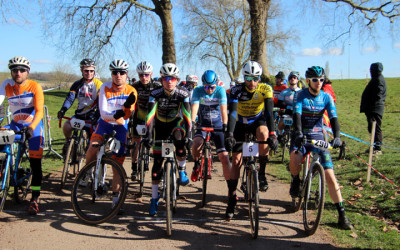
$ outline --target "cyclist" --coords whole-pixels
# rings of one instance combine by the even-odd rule
[[[299,174],[301,170],[301,163],[304,155],[311,150],[318,152],[321,160],[321,164],[324,168],[329,193],[339,213],[339,219],[338,223],[341,228],[346,229],[351,229],[352,227],[346,215],[339,186],[334,173],[331,157],[329,152],[312,148],[312,146],[308,144],[299,149],[303,136],[307,136],[307,139],[324,140],[322,124],[322,117],[325,110],[329,111],[328,112],[334,136],[332,143],[333,147],[339,147],[341,144],[339,123],[335,105],[332,97],[328,94],[320,90],[325,79],[325,73],[323,68],[318,66],[313,66],[308,68],[305,74],[309,88],[297,92],[295,96],[295,103],[293,119],[295,132],[292,138],[291,148],[290,163],[289,165],[292,176],[293,176],[290,191],[290,196],[298,196],[300,183]],[[294,150],[300,149],[297,154]]]
[[[192,103],[192,97],[193,91],[197,86],[198,80],[199,80],[197,76],[189,74],[189,75],[186,76],[186,87],[190,94],[190,103]]]
[[[138,95],[136,111],[132,120],[133,128],[133,140],[138,144],[142,138],[138,134],[136,129],[137,125],[145,125],[145,122],[148,111],[149,95],[152,90],[163,87],[160,83],[152,80],[153,70],[153,66],[149,62],[143,61],[137,65],[136,71],[137,71],[139,77],[139,81],[135,82],[132,86],[136,89]],[[132,171],[131,178],[133,181],[137,179],[138,172],[137,171],[137,163],[138,153],[139,147],[136,147],[132,160]],[[131,93],[132,96],[135,93]]]
[[[225,137],[225,145],[229,152],[232,148],[232,173],[228,181],[229,193],[229,200],[226,215],[228,218],[232,218],[236,202],[236,189],[240,172],[240,167],[242,163],[242,143],[235,144],[236,141],[245,141],[245,132],[251,133],[256,136],[257,141],[268,141],[269,146],[263,144],[259,144],[259,160],[260,164],[259,177],[260,191],[266,191],[268,188],[268,183],[265,174],[265,170],[268,159],[267,155],[270,147],[274,151],[278,145],[274,127],[274,120],[272,115],[273,107],[273,94],[271,86],[267,84],[259,84],[262,68],[258,62],[250,61],[243,66],[242,71],[245,80],[244,84],[237,85],[232,88],[230,94],[229,114],[228,130]]]
[[[191,119],[194,124],[198,114],[198,120],[197,125],[199,128],[204,127],[209,127],[226,131],[228,119],[227,110],[227,100],[225,90],[220,86],[216,85],[218,81],[216,73],[212,70],[208,70],[203,73],[202,80],[203,86],[195,89],[193,94]],[[225,148],[224,141],[224,132],[211,132],[211,136],[215,144],[217,153],[220,161],[222,163],[224,176],[227,181],[230,179],[230,165],[228,153]],[[206,136],[206,132],[197,129],[194,138],[192,152],[195,163],[191,177],[192,182],[197,181],[200,169],[200,164],[199,160],[200,156],[200,150]]]
[[[293,105],[294,95],[297,91],[301,90],[298,86],[300,76],[299,72],[295,71],[291,71],[289,75],[288,80],[289,84],[289,88],[286,89],[281,92],[280,93],[278,97],[278,101],[276,105],[278,107],[285,110],[284,114],[292,116],[293,110]],[[278,124],[278,141],[282,140],[281,139],[283,130],[285,126],[282,119],[281,119]]]
[[[134,107],[134,105],[127,107],[124,106],[125,101],[130,102],[134,104],[137,99],[137,93],[135,89],[127,83],[127,75],[129,64],[125,61],[121,59],[116,59],[111,62],[109,66],[110,72],[111,70],[112,81],[103,84],[100,89],[98,102],[100,117],[96,128],[91,137],[90,145],[86,155],[86,163],[96,160],[96,155],[100,148],[93,146],[102,142],[104,134],[110,134],[114,129],[116,132],[115,138],[121,142],[121,147],[117,154],[113,152],[112,158],[118,161],[122,165],[125,158],[125,148],[128,123],[127,119],[129,118]],[[119,188],[119,183],[117,183],[117,178],[114,178],[115,182],[112,183],[112,188],[113,192],[118,192]],[[113,116],[120,113],[123,112],[124,116],[117,119]],[[113,196],[113,204],[118,201],[118,196]],[[84,185],[87,183],[80,183],[80,185]]]
[[[81,120],[97,122],[98,116],[97,107],[97,103],[98,93],[100,88],[103,83],[99,80],[95,78],[95,73],[96,67],[95,62],[91,59],[83,59],[80,63],[80,68],[82,75],[81,79],[73,83],[60,111],[59,111],[57,115],[58,119],[60,119],[64,116],[67,111],[73,104],[76,99],[78,99],[78,105],[74,117]],[[63,124],[63,132],[67,142],[72,135],[72,129],[69,119]],[[65,154],[66,144],[64,144],[63,150],[64,156]],[[90,128],[86,130],[90,133]]]
[[[284,85],[285,74],[281,71],[280,70],[276,76],[275,74],[275,85],[273,89],[273,100],[275,105],[277,104],[279,95],[280,93],[281,92],[287,88],[289,87],[285,84]]]
[[[172,134],[174,141],[178,162],[179,178],[178,180],[180,185],[187,185],[189,182],[186,171],[186,152],[185,145],[189,141],[191,128],[189,94],[187,89],[177,85],[179,81],[179,69],[174,63],[167,63],[161,66],[160,72],[163,88],[154,90],[150,93],[149,102],[149,112],[146,118],[146,122],[148,129],[145,141],[145,145],[150,148],[153,143],[153,135],[155,140],[167,140]],[[162,166],[163,160],[161,153],[161,143],[156,143],[153,148],[154,162],[152,169],[152,195],[149,213],[152,217],[157,213],[159,196],[158,191],[158,185],[163,174]]]
[[[3,127],[8,129],[19,130],[26,129],[26,137],[28,140],[30,167],[32,171],[32,180],[31,184],[32,194],[28,211],[30,215],[35,215],[39,212],[38,201],[40,194],[42,179],[42,161],[44,141],[43,132],[43,122],[42,120],[44,112],[44,95],[41,85],[34,81],[28,79],[29,73],[31,66],[29,60],[21,56],[10,58],[8,66],[11,72],[12,79],[8,79],[4,80],[0,87],[0,104],[1,106],[6,96],[11,113],[12,119],[10,124]]]

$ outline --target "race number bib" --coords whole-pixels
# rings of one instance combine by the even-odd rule
[[[243,157],[252,157],[250,156],[257,157],[259,155],[258,148],[258,143],[255,143],[251,142],[249,143],[243,143],[243,147],[242,154],[243,152]]]
[[[314,147],[325,151],[329,151],[333,148],[332,147],[329,143],[324,141],[325,140],[313,140],[311,141]]]
[[[291,126],[293,123],[293,121],[291,117],[284,117],[283,119],[284,125]]]
[[[147,126],[145,125],[138,125],[136,126],[136,130],[139,136],[140,134],[141,136],[146,135],[147,131]]]
[[[5,145],[12,144],[14,142],[15,138],[15,132],[11,130],[0,130],[0,145]]]
[[[162,157],[171,158],[175,157],[174,156],[173,151],[174,148],[173,143],[162,143]]]
[[[120,141],[116,140],[118,139],[113,139],[110,144],[110,150],[115,153],[118,153],[119,149],[120,149],[121,145]]]
[[[81,130],[83,129],[85,125],[85,121],[83,120],[78,119],[74,118],[71,118],[70,123],[72,127],[72,128],[76,129]]]

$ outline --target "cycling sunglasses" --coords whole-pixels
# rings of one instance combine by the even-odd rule
[[[149,74],[139,74],[139,77],[149,77],[151,75]]]
[[[171,81],[175,81],[178,79],[176,77],[170,76],[166,76],[161,78],[163,79],[161,80],[167,81],[165,82]]]
[[[95,70],[82,70],[86,73],[91,73],[95,72]]]
[[[14,73],[18,73],[18,71],[22,73],[24,73],[28,71],[25,69],[12,69],[11,71]]]
[[[311,80],[312,82],[316,82],[321,81],[319,82],[324,82],[324,78],[312,78]]]
[[[216,85],[206,85],[204,86],[205,90],[214,90],[216,87]]]
[[[124,75],[128,73],[125,71],[112,71],[113,76],[114,75],[119,75],[117,74]]]
[[[256,82],[259,81],[259,77],[257,76],[252,77],[254,76],[244,76],[244,78],[245,80],[251,82],[249,81],[253,81],[252,80]]]

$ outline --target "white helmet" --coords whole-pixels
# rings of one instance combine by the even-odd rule
[[[153,72],[153,67],[149,62],[143,61],[144,62],[140,62],[137,66],[136,70],[138,74],[149,74]]]
[[[178,78],[179,78],[179,73],[180,73],[178,68],[175,64],[171,63],[165,63],[167,64],[163,64],[160,70],[160,75],[163,76],[172,76]]]
[[[109,66],[110,71],[117,71],[115,70],[127,71],[129,67],[129,64],[125,61],[121,59],[116,59],[112,61]]]
[[[258,62],[254,61],[249,61],[243,66],[242,70],[242,74],[245,76],[261,76],[262,72],[262,68],[260,64]]]
[[[195,75],[192,75],[190,74],[186,76],[186,82],[193,82],[198,83],[199,78]]]
[[[29,60],[24,57],[20,56],[16,56],[16,57],[11,58],[8,65],[9,69],[16,68],[14,67],[21,66],[27,68],[29,71],[31,67]]]

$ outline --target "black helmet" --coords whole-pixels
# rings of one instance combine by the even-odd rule
[[[279,71],[275,77],[275,78],[279,78],[283,80],[284,78],[285,80],[285,74],[281,71]]]
[[[309,68],[308,68],[306,72],[305,73],[306,78],[318,77],[322,77],[325,76],[325,72],[323,68],[319,66],[313,66]]]
[[[80,66],[81,68],[86,67],[92,67],[96,68],[95,63],[95,61],[91,59],[84,59],[80,62]]]

